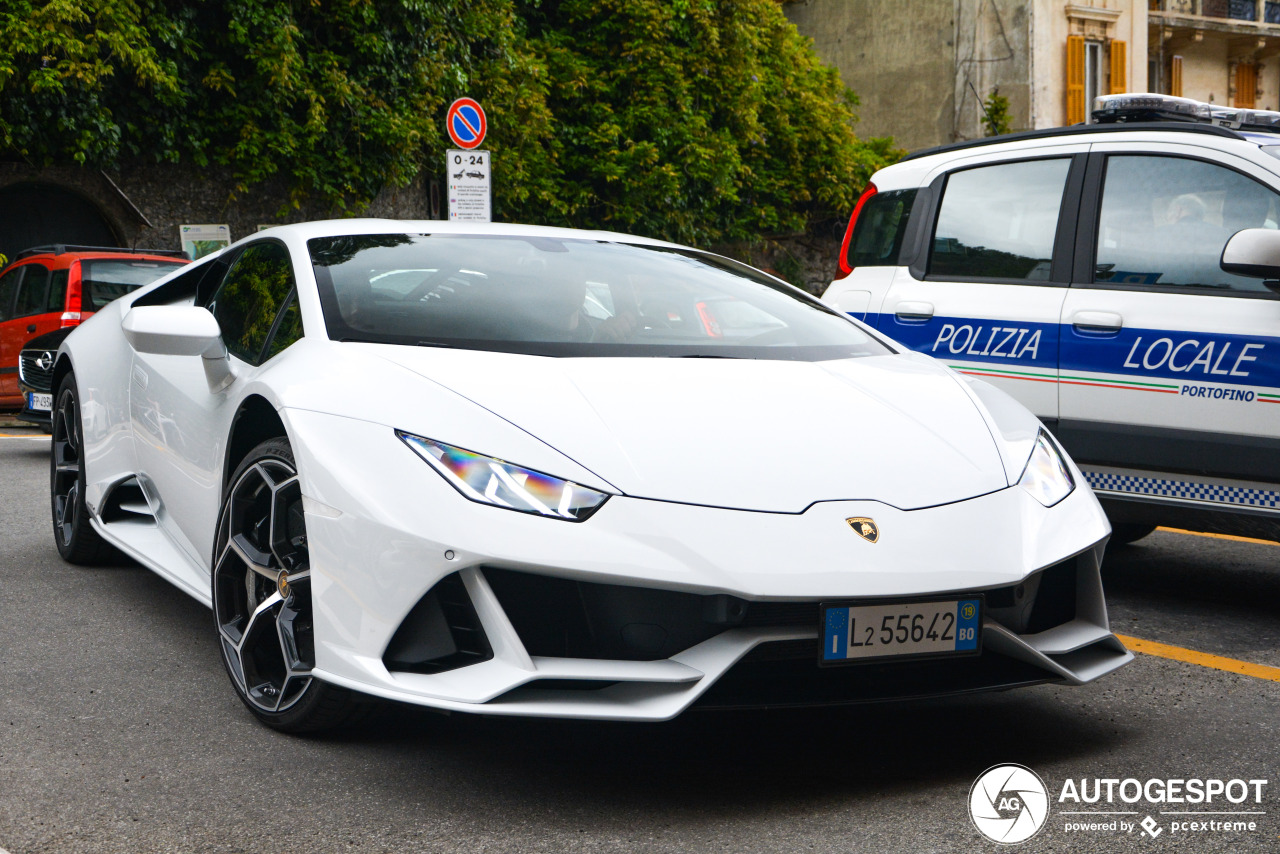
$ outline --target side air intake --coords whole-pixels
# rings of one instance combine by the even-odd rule
[[[489,660],[493,657],[493,652],[464,584],[456,572],[442,579],[414,606],[396,631],[383,657],[387,670],[431,674],[455,669]]]

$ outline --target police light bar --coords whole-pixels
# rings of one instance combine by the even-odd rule
[[[1212,111],[1212,124],[1233,129],[1250,129],[1276,131],[1280,129],[1280,112],[1263,110],[1215,108]]]
[[[1102,96],[1095,99],[1091,122],[1100,124],[1157,121],[1179,121],[1209,124],[1226,128],[1280,132],[1280,112],[1222,107],[1185,98],[1153,93],[1127,93]]]
[[[1107,123],[1149,121],[1186,121],[1208,123],[1213,119],[1211,105],[1191,99],[1153,93],[1126,93],[1096,97],[1091,118],[1092,123]]]

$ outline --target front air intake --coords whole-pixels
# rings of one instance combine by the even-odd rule
[[[445,577],[426,593],[405,618],[394,635],[383,657],[383,662],[389,671],[434,674],[493,659],[493,652],[461,577],[454,573]]]

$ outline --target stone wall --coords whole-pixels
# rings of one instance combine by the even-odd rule
[[[753,246],[737,245],[714,247],[712,251],[742,261],[779,277],[815,295],[820,295],[833,280],[838,270],[838,255],[847,221],[833,220],[815,225],[808,234],[769,238]]]
[[[349,216],[347,212],[314,203],[305,203],[295,207],[288,204],[289,194],[281,183],[267,183],[253,186],[244,192],[236,192],[234,183],[228,175],[197,170],[191,167],[162,164],[121,170],[114,181],[145,215],[150,224],[139,237],[141,244],[162,248],[180,248],[179,229],[180,224],[229,224],[233,242],[253,233],[265,226]],[[427,189],[421,181],[404,188],[384,190],[361,216],[403,219],[429,219],[431,212]]]
[[[346,212],[313,203],[287,207],[289,195],[282,184],[263,184],[238,193],[229,175],[172,164],[140,165],[109,173],[76,167],[37,168],[14,164],[0,164],[0,187],[17,182],[50,184],[69,189],[93,204],[117,236],[120,245],[160,249],[181,249],[179,226],[183,224],[228,224],[233,242],[251,234],[263,226],[349,216]],[[711,247],[717,252],[764,269],[819,295],[835,276],[837,256],[847,219],[818,223],[808,234],[771,237],[752,245],[736,244]],[[432,208],[428,183],[421,179],[404,188],[384,190],[361,215],[365,217],[418,220],[431,219]],[[39,242],[74,242],[52,232]]]

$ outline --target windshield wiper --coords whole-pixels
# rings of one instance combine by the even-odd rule
[[[735,360],[744,358],[739,356],[725,355],[701,354],[683,354],[674,358],[718,359],[726,359]]]

